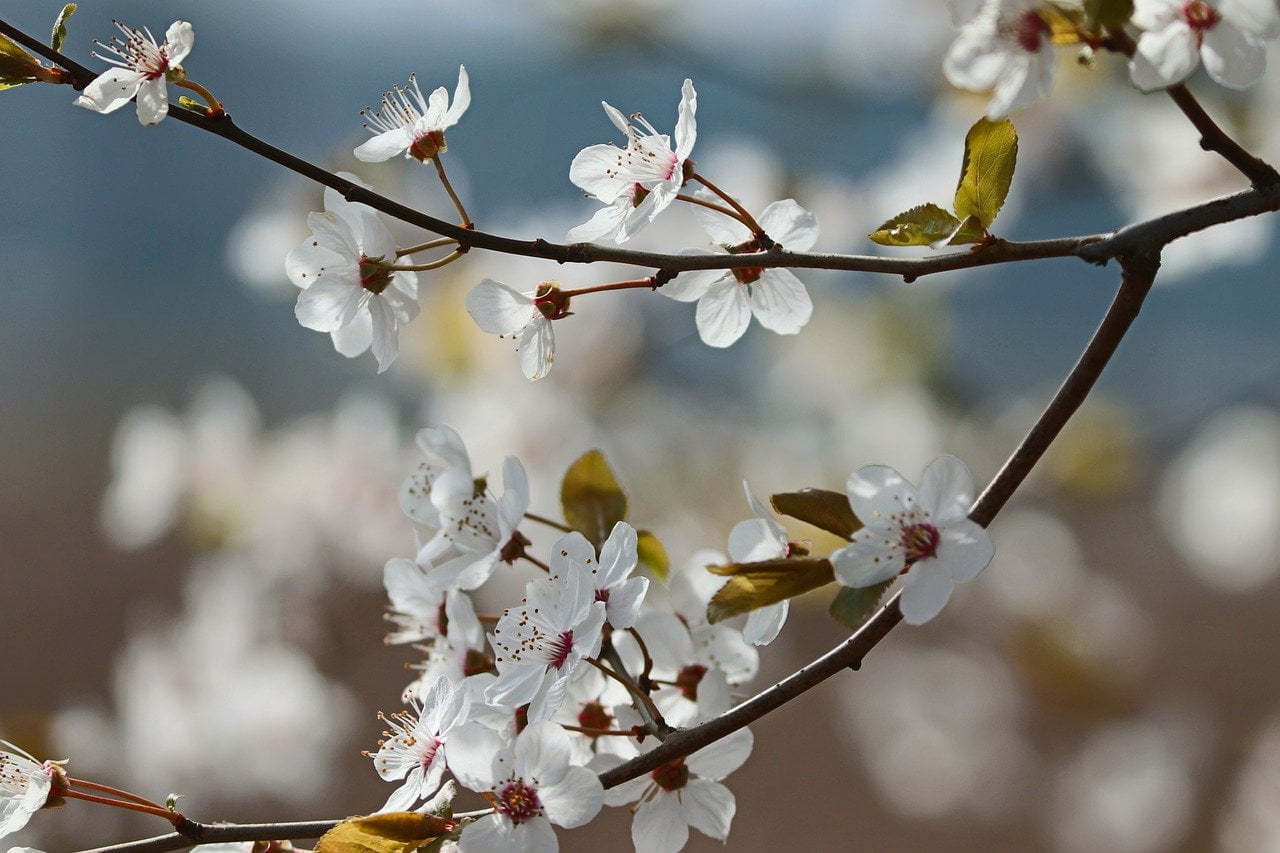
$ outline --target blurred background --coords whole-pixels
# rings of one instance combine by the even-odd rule
[[[582,298],[557,326],[556,366],[544,381],[526,382],[509,343],[478,333],[462,308],[466,290],[486,275],[525,290],[554,277],[573,287],[633,277],[625,268],[571,268],[477,253],[422,280],[422,315],[403,334],[399,361],[379,377],[371,357],[342,359],[325,336],[298,327],[282,262],[322,194],[277,166],[174,121],[143,129],[129,107],[108,118],[72,107],[70,91],[35,85],[0,94],[5,205],[0,206],[0,407],[0,572],[6,593],[0,734],[43,757],[70,758],[75,774],[165,797],[199,820],[313,819],[374,810],[391,791],[359,751],[376,748],[379,710],[396,710],[414,652],[384,645],[382,563],[414,547],[395,492],[417,461],[413,431],[446,422],[463,434],[477,470],[496,473],[511,452],[529,468],[535,512],[556,516],[559,476],[586,449],[602,447],[632,499],[631,521],[661,536],[678,570],[749,515],[740,482],[763,494],[809,486],[839,489],[856,466],[889,463],[914,479],[939,452],[955,453],[986,483],[1037,415],[1110,302],[1118,272],[1064,260],[901,280],[805,271],[815,317],[796,338],[753,328],[727,351],[700,344],[691,307],[642,290]],[[834,679],[756,725],[754,756],[727,781],[737,798],[732,849],[1013,850],[1255,850],[1280,848],[1280,633],[1280,308],[1274,216],[1222,227],[1171,246],[1155,293],[1089,402],[994,526],[997,561],[925,629],[898,629],[856,672]],[[161,33],[176,17],[194,22],[197,45],[185,65],[251,133],[445,218],[453,215],[430,170],[406,160],[360,165],[349,152],[366,137],[357,112],[415,71],[424,89],[453,85],[465,62],[475,101],[449,137],[448,172],[482,229],[556,241],[595,210],[566,177],[578,149],[615,138],[600,99],[671,129],[684,76],[698,86],[698,169],[755,208],[791,196],[820,216],[819,251],[875,252],[865,235],[910,205],[951,201],[967,127],[985,110],[985,98],[949,90],[939,69],[954,30],[944,3],[818,0],[804,4],[590,0],[227,4],[121,1],[85,7],[72,21],[66,51],[92,67],[91,39],[112,36],[111,17]],[[1089,69],[1064,50],[1053,99],[1014,116],[1021,138],[1019,173],[995,232],[1015,240],[1102,231],[1243,187],[1163,97],[1139,95],[1110,55]],[[1255,153],[1280,161],[1280,57],[1273,51],[1271,77],[1248,93],[1228,93],[1197,76],[1190,86]],[[165,827],[76,803],[36,817],[16,842],[63,850],[160,833]],[[824,591],[800,602],[745,693],[762,688],[842,639]],[[626,811],[610,810],[587,829],[560,834],[566,850],[625,849],[629,835]],[[633,244],[668,251],[705,243],[688,211],[669,211]],[[62,4],[28,0],[4,18],[42,37]],[[824,553],[835,544],[799,524],[790,531]],[[500,609],[522,577],[487,600]],[[717,846],[695,832],[690,851]]]

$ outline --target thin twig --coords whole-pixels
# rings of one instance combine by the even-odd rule
[[[322,820],[320,821],[249,824],[200,824],[189,821],[184,833],[175,833],[83,851],[83,853],[161,853],[168,851],[182,850],[196,845],[219,842],[266,841],[288,839],[292,840],[318,838],[343,821],[339,820]]]

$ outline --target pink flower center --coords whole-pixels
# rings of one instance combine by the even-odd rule
[[[570,314],[570,299],[560,287],[557,282],[541,282],[535,292],[534,303],[535,307],[547,320],[556,320],[564,318]]]
[[[759,267],[741,267],[732,269],[733,277],[741,284],[747,285],[758,281],[765,270]]]
[[[540,816],[542,812],[542,807],[535,788],[528,786],[521,780],[517,779],[509,782],[497,792],[497,808],[499,812],[508,816],[515,825]]]
[[[906,563],[908,567],[922,559],[930,558],[936,555],[940,537],[938,529],[930,523],[916,523],[902,528],[901,544],[906,554]]]
[[[1042,37],[1050,32],[1050,27],[1036,11],[1026,11],[1018,20],[1016,30],[1016,39],[1020,47],[1028,53],[1038,52],[1042,46]]]
[[[1182,14],[1190,28],[1196,32],[1198,38],[1202,38],[1204,32],[1215,26],[1220,20],[1220,15],[1217,10],[1202,0],[1188,0],[1183,5]]]
[[[420,752],[420,765],[424,770],[429,768],[443,742],[436,738],[432,738],[429,743],[425,745]]]
[[[697,701],[697,688],[707,671],[707,667],[699,664],[693,664],[684,667],[680,670],[675,680],[675,685],[689,701]]]
[[[595,601],[608,603],[610,595],[610,589],[597,589],[595,592]]]
[[[552,643],[549,649],[550,663],[554,668],[558,669],[565,665],[573,646],[573,630],[562,632]]]
[[[676,760],[662,766],[651,772],[650,776],[661,789],[671,791],[682,789],[688,784],[690,773],[682,758]]]

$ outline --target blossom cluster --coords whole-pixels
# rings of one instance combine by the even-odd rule
[[[424,653],[415,679],[402,691],[406,709],[383,717],[388,727],[372,760],[382,779],[400,782],[382,811],[434,808],[446,771],[463,787],[484,794],[493,811],[464,825],[457,840],[462,850],[556,850],[552,824],[568,828],[589,822],[603,805],[636,803],[632,837],[637,851],[679,850],[691,826],[718,840],[727,838],[736,803],[722,780],[747,759],[753,739],[746,729],[605,793],[597,775],[653,748],[666,728],[696,725],[729,710],[734,692],[755,676],[760,661],[755,647],[776,638],[787,616],[786,602],[757,610],[742,627],[708,620],[708,604],[721,582],[701,567],[726,560],[714,551],[696,554],[690,570],[672,575],[662,595],[650,595],[657,585],[639,569],[638,531],[620,520],[597,547],[577,530],[558,536],[544,561],[522,527],[529,504],[529,486],[522,463],[510,456],[503,464],[500,488],[475,472],[460,435],[443,425],[419,431],[416,442],[424,458],[400,491],[401,508],[413,523],[419,548],[413,558],[392,558],[385,567],[390,643],[413,644]],[[910,622],[924,622],[942,609],[954,582],[971,579],[992,557],[986,532],[965,517],[974,494],[968,470],[951,456],[931,464],[919,492],[889,468],[862,468],[849,479],[850,506],[866,526],[831,559],[840,583],[867,587],[904,574],[903,613]],[[778,518],[747,490],[754,518],[739,523],[729,535],[729,558],[743,563],[789,557],[794,548]],[[473,599],[501,568],[525,562],[541,571],[524,585],[522,601],[493,616],[478,613]]]

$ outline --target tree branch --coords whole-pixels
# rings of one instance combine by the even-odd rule
[[[189,821],[190,828],[184,833],[176,832],[150,838],[82,851],[82,853],[161,853],[168,851],[182,850],[196,845],[220,842],[262,841],[318,838],[343,821],[339,820],[320,820],[318,821],[248,824],[201,824]]]
[[[1154,280],[1158,265],[1158,251],[1122,258],[1123,274],[1117,295],[1072,371],[1049,403],[1040,418],[976,502],[969,517],[983,526],[989,525],[1084,400],[1132,324]],[[865,656],[902,620],[897,594],[846,641],[783,680],[722,715],[693,728],[676,731],[654,749],[599,775],[607,789],[651,771],[675,759],[684,757],[752,723],[844,669],[858,669]]]

